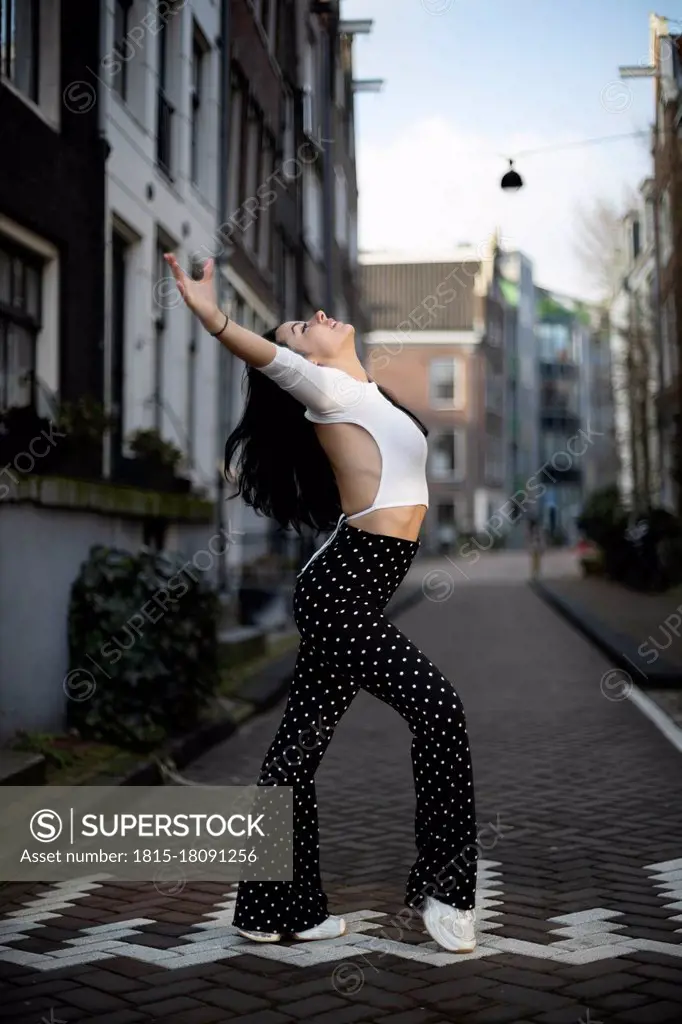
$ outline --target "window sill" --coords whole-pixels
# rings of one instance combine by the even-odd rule
[[[431,399],[430,402],[430,408],[434,410],[457,412],[464,412],[464,404],[458,401],[439,401]]]
[[[167,169],[155,159],[155,171],[162,180],[175,194],[179,196],[177,185],[177,181]]]
[[[464,477],[455,475],[440,475],[430,472],[429,477],[430,481],[434,483],[455,484],[462,484],[464,481]]]
[[[81,512],[85,511],[114,517],[139,519],[149,517],[164,518],[173,522],[212,523],[214,516],[214,507],[212,502],[190,495],[174,494],[143,490],[114,484],[108,481],[96,482],[64,477],[53,477],[30,475],[12,485],[0,508],[18,504],[29,504],[55,509],[68,509]]]
[[[32,99],[15,86],[13,82],[5,77],[4,75],[0,75],[0,83],[17,98],[22,101],[25,105],[51,129],[56,133],[59,134],[61,130],[61,125],[59,117],[56,119],[50,118],[37,102]]]

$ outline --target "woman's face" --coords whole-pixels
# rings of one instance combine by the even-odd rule
[[[321,309],[309,321],[293,321],[282,324],[276,331],[277,340],[314,361],[336,356],[349,337],[352,341],[355,332],[353,326],[327,317]]]

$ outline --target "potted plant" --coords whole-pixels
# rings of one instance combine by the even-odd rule
[[[124,472],[128,482],[141,487],[163,491],[188,492],[192,482],[176,473],[184,458],[182,451],[171,442],[164,439],[155,428],[142,428],[134,432],[128,439],[129,446],[133,456],[133,460],[125,460],[126,464]]]
[[[50,436],[50,421],[46,418],[39,416],[33,405],[13,406],[0,413],[0,467],[14,464],[14,460],[23,453],[31,453],[30,445],[36,439],[42,439]],[[40,461],[36,459],[36,467],[40,467]],[[44,441],[39,447],[43,450],[45,446]],[[17,467],[22,472],[26,472],[21,467]]]
[[[50,473],[95,479],[100,478],[103,437],[114,424],[113,417],[106,412],[101,402],[94,399],[89,395],[84,395],[73,401],[61,401],[55,423],[57,430],[66,436],[57,438],[47,468]]]

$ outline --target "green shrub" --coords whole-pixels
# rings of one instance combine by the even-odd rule
[[[607,547],[615,540],[620,540],[627,525],[628,518],[627,513],[622,503],[618,488],[614,484],[595,491],[589,496],[584,505],[580,516],[577,521],[578,528],[582,531],[587,538],[602,547]]]
[[[199,571],[180,555],[143,551],[136,555],[116,549],[95,545],[73,585],[69,611],[68,636],[71,680],[76,680],[78,671],[91,673],[90,682],[68,696],[67,722],[85,738],[112,743],[134,750],[149,750],[169,736],[180,734],[197,723],[202,710],[218,687],[217,627],[218,599]]]
[[[132,452],[136,459],[146,460],[167,468],[175,472],[183,460],[183,452],[171,442],[164,439],[155,428],[149,429],[140,429],[131,434],[128,440]]]

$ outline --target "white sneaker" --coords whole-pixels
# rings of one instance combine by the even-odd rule
[[[305,941],[312,940],[332,939],[340,937],[344,935],[346,931],[346,921],[341,917],[329,916],[328,918],[315,927],[299,932],[293,933],[294,938]]]
[[[452,952],[472,952],[476,947],[475,928],[475,910],[459,910],[443,903],[431,897],[427,897],[423,913],[423,919],[426,930],[439,945]]]
[[[270,933],[259,931],[250,931],[239,928],[236,928],[237,932],[242,936],[253,941],[260,942],[277,942],[281,940],[281,935],[278,933]]]

